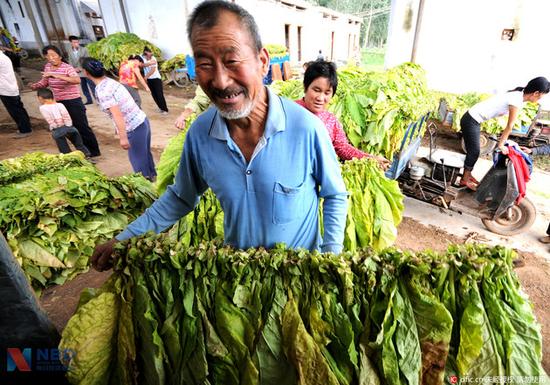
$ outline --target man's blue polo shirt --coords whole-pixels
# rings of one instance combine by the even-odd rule
[[[215,107],[211,107],[194,122],[187,135],[179,168],[175,181],[157,201],[115,238],[122,240],[153,230],[158,234],[195,208],[201,194],[210,186],[220,202],[224,213],[224,237],[227,244],[243,249],[262,246],[269,248],[278,243],[285,243],[288,247],[339,253],[342,249],[347,210],[347,192],[341,175],[340,166],[326,129],[321,121],[298,104],[280,97],[268,90],[268,113],[264,134],[257,146],[248,165],[239,148],[231,138],[226,123]],[[324,240],[319,234],[319,198],[323,198]]]

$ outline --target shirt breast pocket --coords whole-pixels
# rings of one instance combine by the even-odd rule
[[[305,182],[296,187],[289,187],[275,181],[273,199],[273,223],[278,224],[287,224],[297,219],[303,215],[305,208],[306,186]]]

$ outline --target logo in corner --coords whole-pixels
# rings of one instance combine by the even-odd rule
[[[7,371],[12,372],[16,370],[23,372],[27,372],[31,371],[31,348],[26,348],[22,350],[18,348],[7,348]]]
[[[452,384],[456,384],[458,381],[458,377],[456,375],[453,375],[449,376],[449,382]]]

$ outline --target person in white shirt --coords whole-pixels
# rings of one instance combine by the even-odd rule
[[[23,138],[31,135],[32,130],[29,116],[21,100],[19,89],[12,62],[9,57],[4,54],[2,50],[0,50],[0,99],[11,117],[16,123],[19,131],[13,138]]]
[[[466,149],[466,158],[464,164],[464,172],[460,184],[470,189],[475,191],[479,183],[472,175],[472,171],[479,157],[480,151],[480,124],[485,121],[500,116],[508,114],[508,121],[506,126],[500,137],[498,144],[498,149],[504,154],[508,154],[508,150],[505,143],[514,126],[517,117],[525,102],[538,102],[541,97],[550,92],[550,82],[544,77],[538,77],[529,81],[525,87],[518,87],[505,93],[496,95],[478,103],[469,109],[461,118],[460,125]]]
[[[61,153],[69,153],[71,150],[67,142],[68,138],[78,151],[83,152],[86,157],[90,157],[90,152],[87,147],[83,144],[83,140],[78,131],[73,125],[72,120],[65,106],[61,103],[57,103],[54,99],[52,91],[46,88],[42,88],[37,90],[37,97],[40,104],[39,110],[43,117],[48,122],[52,137],[55,141]]]
[[[168,110],[165,98],[163,92],[163,88],[162,81],[160,73],[158,69],[158,64],[157,60],[153,55],[152,51],[147,47],[145,47],[143,53],[144,63],[140,65],[144,68],[145,75],[144,77],[146,80],[152,96],[159,109],[159,112],[163,114],[167,114]]]

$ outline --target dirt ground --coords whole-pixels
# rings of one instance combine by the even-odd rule
[[[543,364],[547,372],[550,372],[550,328],[550,266],[542,257],[519,251],[525,265],[516,269],[524,290],[532,301],[537,318],[542,327],[544,356]],[[33,93],[27,91],[21,95],[31,117],[34,131],[30,137],[16,140],[11,137],[17,130],[4,108],[0,104],[0,160],[21,155],[33,151],[44,151],[56,154],[57,149],[38,113],[38,106]],[[58,329],[62,330],[75,309],[82,289],[86,287],[98,287],[110,276],[109,272],[100,273],[91,270],[60,286],[52,287],[44,291],[40,303]],[[161,152],[168,140],[178,132],[173,123],[187,101],[193,94],[193,89],[184,89],[166,88],[166,96],[171,114],[165,116],[159,115],[150,96],[142,93],[143,107],[151,121],[152,131],[152,146],[155,160],[158,161]],[[94,104],[88,107],[88,118],[100,144],[102,155],[97,162],[97,167],[110,176],[118,176],[132,171],[124,150],[120,148],[113,134],[113,125],[103,112]],[[425,226],[410,218],[405,218],[398,229],[397,246],[403,249],[419,251],[428,248],[441,251],[445,250],[449,244],[466,242],[467,238],[460,238],[432,226]],[[36,70],[24,68],[23,73],[27,81],[38,79],[39,74]],[[450,134],[447,139],[449,149],[458,144]]]

